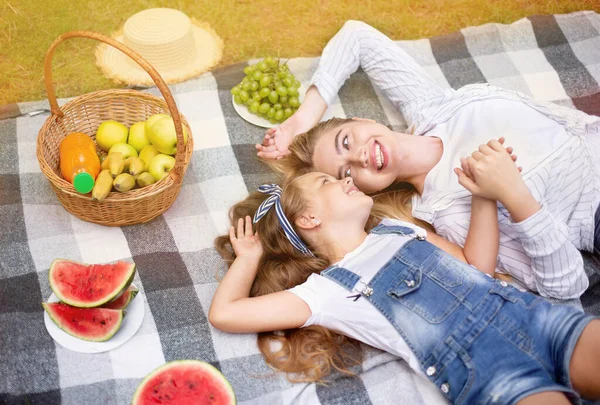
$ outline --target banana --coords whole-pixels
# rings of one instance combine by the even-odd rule
[[[109,161],[108,156],[105,156],[104,159],[101,159],[101,170],[105,170],[109,169]]]
[[[128,170],[131,175],[135,177],[137,176],[146,170],[146,166],[144,162],[138,157],[128,158],[127,160],[131,159]]]
[[[101,171],[96,180],[94,187],[92,191],[92,200],[102,202],[106,197],[112,189],[113,181],[110,171],[107,169]]]
[[[154,177],[149,173],[147,172],[143,172],[137,177],[136,182],[139,188],[144,187],[153,184],[155,181]]]
[[[108,166],[111,174],[114,179],[123,172],[124,168],[124,161],[123,154],[119,152],[114,152],[109,154],[107,160],[109,161]]]
[[[130,165],[132,162],[134,158],[133,157],[129,157],[124,160],[124,165],[123,172],[128,172],[129,170]]]
[[[116,190],[120,192],[125,192],[131,190],[135,186],[136,182],[134,178],[130,174],[126,173],[121,173],[116,177],[112,183]]]

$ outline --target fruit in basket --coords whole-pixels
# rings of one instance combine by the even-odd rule
[[[170,115],[164,114],[155,114],[151,116],[146,120],[146,133],[147,137],[150,130],[150,128],[154,123],[163,118],[167,118],[171,116]]]
[[[136,183],[135,178],[131,174],[127,173],[121,173],[113,180],[113,185],[116,190],[120,192],[125,192],[130,190],[134,188]]]
[[[149,145],[142,149],[142,150],[139,154],[139,158],[145,163],[146,167],[148,167],[150,163],[155,156],[159,154],[158,150],[152,145]]]
[[[131,403],[133,405],[166,404],[180,405],[197,404],[229,405],[236,404],[235,394],[230,384],[222,373],[211,365],[201,361],[193,360],[179,360],[167,363],[159,367],[146,376],[137,388]]]
[[[138,157],[130,157],[125,159],[123,172],[126,172],[130,174],[135,177],[141,173],[145,171],[146,167],[145,163]]]
[[[122,152],[114,152],[109,154],[106,160],[108,169],[112,177],[115,178],[124,171],[124,158]]]
[[[146,170],[146,166],[144,162],[138,157],[132,157],[130,162],[129,165],[128,171],[131,175],[135,177],[139,175]]]
[[[131,283],[135,274],[135,264],[121,261],[109,264],[93,264],[89,265],[65,259],[57,259],[51,264],[48,275],[51,289],[62,302],[76,307],[85,308],[96,307],[110,302],[119,296]]]
[[[109,339],[120,329],[124,316],[124,311],[120,309],[96,308],[79,308],[61,302],[57,303],[42,303],[45,310],[54,323],[61,329],[67,333],[77,338],[89,341],[101,342]]]
[[[148,172],[143,172],[136,178],[136,182],[137,186],[141,188],[152,184],[156,182],[153,176]]]
[[[128,138],[129,131],[126,126],[114,120],[109,120],[101,123],[96,132],[96,142],[101,149],[105,151],[109,151],[113,145],[120,143],[126,143]]]
[[[108,169],[106,169],[101,171],[96,180],[94,187],[92,191],[92,199],[95,201],[101,202],[105,199],[112,189],[113,179]]]
[[[139,122],[132,125],[129,130],[129,136],[127,142],[130,145],[139,153],[142,149],[151,144],[147,137],[146,132],[146,122]]]
[[[177,137],[174,123],[172,117],[167,117],[159,120],[152,124],[148,133],[148,137],[153,146],[161,153],[169,155],[173,155],[176,153],[177,145]],[[183,131],[184,145],[186,144],[188,135],[185,126],[183,126]]]
[[[157,154],[152,160],[148,167],[148,171],[154,178],[156,182],[160,181],[162,179],[167,176],[169,171],[172,170],[175,165],[175,158],[171,156],[163,154]]]
[[[123,154],[124,159],[126,159],[130,157],[138,157],[138,154],[136,150],[130,145],[126,143],[117,143],[111,147],[108,153],[110,154],[115,152],[119,152]]]
[[[251,113],[268,120],[272,123],[282,122],[294,113],[300,105],[299,96],[300,83],[289,70],[287,63],[283,63],[278,59],[268,57],[254,64],[246,66],[243,71],[246,75],[240,83],[230,90],[235,103],[245,105]]]
[[[102,305],[101,308],[116,309],[124,309],[128,306],[138,293],[140,291],[134,286],[129,286],[118,298],[111,302],[107,304]]]

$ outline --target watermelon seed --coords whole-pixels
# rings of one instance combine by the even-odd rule
[[[187,381],[188,386],[190,389],[194,389],[196,386],[193,382],[189,381]]]
[[[213,400],[214,399],[214,395],[212,393],[210,394],[209,395],[210,400]]]

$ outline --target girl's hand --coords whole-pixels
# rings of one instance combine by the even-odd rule
[[[517,192],[526,187],[520,175],[522,169],[514,164],[518,156],[512,154],[513,150],[510,148],[503,148],[504,138],[498,140],[491,140],[485,145],[480,145],[479,150],[474,152],[470,157],[461,159],[461,169],[456,168],[455,171],[459,178],[459,183],[468,190],[475,196],[495,200],[501,201],[511,193]]]
[[[258,233],[253,233],[252,226],[252,220],[250,216],[246,216],[245,221],[241,218],[238,219],[237,236],[234,225],[230,227],[229,234],[232,246],[237,258],[243,257],[259,259],[263,255],[263,250]]]
[[[287,120],[281,124],[267,130],[263,139],[262,144],[256,144],[255,146],[258,151],[257,155],[261,158],[274,160],[283,158],[290,154],[288,148],[295,134],[295,132],[290,123]]]

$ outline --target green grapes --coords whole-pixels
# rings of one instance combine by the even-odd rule
[[[286,63],[277,58],[267,57],[254,64],[244,67],[245,78],[230,90],[235,104],[246,105],[250,112],[268,120],[273,124],[282,122],[294,114],[300,106],[299,95],[300,83],[290,71]]]

